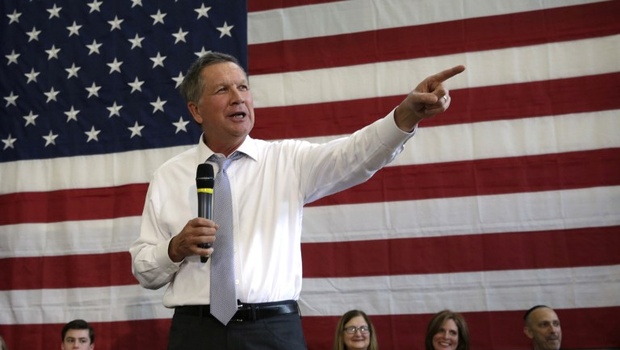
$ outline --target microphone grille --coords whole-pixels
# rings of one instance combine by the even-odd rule
[[[196,175],[196,182],[197,188],[213,188],[214,184],[214,170],[212,164],[204,163],[198,164]]]

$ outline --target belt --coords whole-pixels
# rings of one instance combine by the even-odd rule
[[[230,321],[233,322],[255,321],[272,317],[279,315],[291,314],[294,313],[299,314],[299,308],[297,302],[294,300],[287,300],[287,301],[260,303],[239,303],[238,310]],[[205,317],[213,317],[210,313],[210,305],[187,305],[175,307],[175,313],[194,316]]]

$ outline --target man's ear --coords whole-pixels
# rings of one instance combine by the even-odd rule
[[[188,102],[187,105],[188,109],[190,112],[193,118],[198,124],[202,124],[202,117],[200,114],[197,104],[193,102]]]
[[[530,339],[533,339],[533,334],[530,329],[526,326],[524,326],[523,330],[525,335]]]

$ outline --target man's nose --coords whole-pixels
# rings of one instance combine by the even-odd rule
[[[245,100],[241,91],[240,92],[237,88],[233,88],[232,90],[231,88],[232,94],[232,101],[235,103],[244,103],[245,101]]]

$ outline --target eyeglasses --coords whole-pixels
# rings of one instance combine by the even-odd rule
[[[359,330],[361,334],[367,334],[369,333],[369,329],[368,326],[364,326],[356,327],[354,326],[344,327],[344,331],[349,334],[354,334]]]

